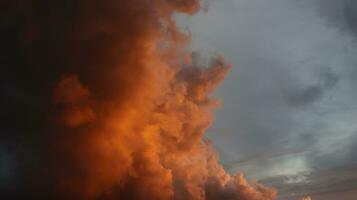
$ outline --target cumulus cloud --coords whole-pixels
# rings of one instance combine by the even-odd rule
[[[0,60],[2,67],[1,92],[5,97],[1,102],[1,108],[6,108],[1,115],[8,116],[2,128],[12,134],[1,135],[1,139],[23,147],[23,151],[14,156],[22,159],[17,160],[14,182],[16,190],[1,189],[6,198],[68,199],[168,199],[187,200],[210,199],[271,200],[276,198],[276,191],[256,183],[250,183],[241,175],[230,176],[221,166],[217,155],[209,143],[202,138],[213,120],[212,109],[217,106],[217,101],[211,98],[211,94],[224,79],[231,67],[221,58],[215,58],[205,67],[196,66],[187,50],[188,36],[180,31],[172,17],[175,12],[194,14],[200,7],[199,0],[159,0],[155,1],[137,0],[100,1],[96,0],[14,1],[4,1],[6,13],[2,12],[0,21],[1,41],[6,41],[0,49],[4,58]]]

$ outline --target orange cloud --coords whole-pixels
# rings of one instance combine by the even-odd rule
[[[173,13],[180,12],[193,15],[200,7],[200,0],[112,0],[106,1],[94,0],[48,1],[40,0],[30,2],[20,1],[21,7],[11,7],[10,12],[14,13],[14,26],[21,30],[36,23],[37,39],[25,44],[26,63],[39,73],[29,74],[27,78],[35,83],[27,86],[32,89],[43,85],[39,97],[43,103],[41,113],[33,112],[34,116],[44,116],[41,124],[33,124],[40,133],[28,141],[29,146],[39,152],[38,161],[40,167],[34,167],[31,179],[34,186],[24,186],[31,195],[42,198],[46,192],[46,199],[90,199],[203,200],[237,199],[242,200],[271,200],[276,198],[276,191],[256,183],[251,183],[239,174],[233,176],[227,173],[219,163],[218,155],[203,137],[206,130],[211,126],[213,119],[212,109],[217,106],[217,100],[211,99],[211,93],[221,84],[231,67],[221,58],[214,58],[208,66],[196,66],[186,48],[190,38],[179,30],[173,19]],[[53,102],[49,104],[49,100],[52,94]]]

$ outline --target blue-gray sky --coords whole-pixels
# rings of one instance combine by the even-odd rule
[[[177,17],[184,27],[189,27],[192,35],[192,50],[201,52],[203,58],[219,53],[235,66],[221,89],[216,95],[224,100],[221,109],[216,112],[216,122],[210,130],[207,137],[211,139],[221,155],[221,160],[231,173],[244,172],[248,177],[276,187],[280,190],[280,198],[286,200],[309,194],[316,200],[354,200],[357,194],[357,125],[356,121],[357,111],[356,77],[357,73],[357,2],[350,0],[217,0],[209,3],[207,12],[202,12],[193,18]]]

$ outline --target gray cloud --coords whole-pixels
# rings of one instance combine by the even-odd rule
[[[355,0],[270,0],[231,0],[213,2],[207,13],[201,13],[192,20],[185,21],[184,25],[192,27],[193,44],[192,49],[209,54],[220,52],[235,66],[219,93],[223,98],[223,106],[217,113],[216,123],[209,131],[208,136],[219,150],[226,167],[232,172],[241,171],[246,173],[248,177],[263,180],[278,178],[272,183],[280,188],[289,187],[289,191],[283,189],[282,200],[291,199],[294,186],[300,185],[299,193],[304,195],[315,191],[310,182],[325,188],[323,193],[312,199],[339,200],[343,194],[330,188],[324,174],[319,170],[332,172],[338,180],[342,175],[337,169],[346,170],[354,165],[354,159],[351,153],[357,145],[352,138],[357,127],[354,120],[357,115],[357,106],[354,106],[357,99],[356,86],[356,57],[357,49],[353,13],[357,12]],[[349,181],[338,182],[341,188],[350,188]],[[290,185],[285,185],[287,179],[291,179]],[[328,193],[329,198],[325,198],[329,190],[335,194]]]
[[[349,26],[352,31],[356,33],[357,33],[357,2],[353,0],[346,0],[345,6],[344,9],[344,19]]]
[[[295,89],[295,91],[292,89],[288,89],[288,91],[284,93],[286,93],[286,99],[288,104],[290,105],[299,107],[311,104],[324,96],[325,91],[324,88],[319,85],[312,85],[314,86],[310,86],[303,88],[299,88]]]
[[[285,89],[283,93],[284,97],[288,104],[292,106],[302,108],[300,107],[310,105],[324,97],[329,90],[333,89],[333,87],[337,84],[339,80],[339,76],[330,69],[325,69],[325,71],[321,72],[319,75],[319,80],[317,84],[308,86],[298,86],[292,87]]]
[[[315,4],[319,7],[318,11],[319,10],[321,17],[325,20],[327,24],[338,28],[343,31],[355,35],[357,35],[357,2],[354,0],[318,0]]]
[[[357,168],[351,168],[347,169],[343,168],[337,168],[330,170],[325,170],[308,174],[303,174],[306,176],[306,180],[301,182],[286,182],[292,177],[281,176],[268,179],[262,181],[266,184],[270,185],[274,185],[279,188],[281,194],[281,198],[292,200],[305,195],[311,195],[314,199],[319,200],[332,199],[336,199],[336,197],[346,200],[354,200],[355,196],[350,195],[356,192],[357,175],[356,170]]]

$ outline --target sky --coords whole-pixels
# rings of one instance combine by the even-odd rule
[[[209,131],[207,136],[213,143],[220,154],[221,161],[231,173],[243,172],[247,177],[278,188],[281,200],[290,200],[302,195],[311,195],[314,200],[354,200],[357,194],[357,125],[356,121],[357,107],[356,77],[357,73],[357,2],[353,0],[218,0],[209,2],[206,10],[193,17],[176,16],[183,28],[189,28],[192,39],[191,49],[200,54],[202,60],[212,55],[221,54],[234,66],[222,87],[215,95],[222,99],[222,107],[216,111],[216,121]]]
[[[203,0],[202,9],[199,0],[115,0],[109,1],[87,0],[5,0],[0,15],[0,133],[0,199],[121,199],[205,199],[274,200],[278,190],[278,200],[295,200],[310,196],[314,200],[356,200],[357,192],[357,107],[355,103],[357,99],[357,0]]]

